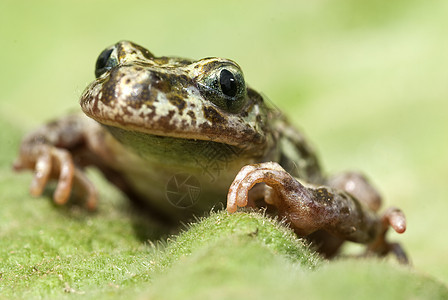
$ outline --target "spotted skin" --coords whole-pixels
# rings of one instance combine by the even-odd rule
[[[389,227],[403,233],[406,227],[404,215],[397,209],[390,209],[378,217],[376,212],[381,205],[381,198],[365,178],[356,173],[328,178],[322,174],[315,152],[302,134],[291,126],[280,112],[267,106],[263,97],[246,84],[240,66],[231,60],[213,57],[196,60],[173,57],[157,57],[143,47],[127,41],[120,41],[102,52],[98,58],[95,71],[96,78],[83,92],[80,103],[84,115],[76,114],[64,117],[41,127],[24,138],[14,168],[36,170],[30,193],[39,196],[50,179],[56,179],[58,183],[53,197],[57,204],[66,204],[73,189],[80,192],[91,210],[97,207],[97,191],[84,172],[85,166],[95,166],[114,184],[153,215],[166,223],[175,225],[208,211],[219,203],[225,204],[227,195],[227,210],[231,213],[244,206],[267,206],[268,210],[287,220],[298,235],[308,237],[323,255],[332,257],[346,239],[367,244],[367,250],[382,255],[392,251],[402,261],[406,262],[406,256],[399,245],[388,243],[384,236]],[[190,186],[188,191],[200,196],[187,207],[179,207],[169,201],[167,186],[179,174],[195,177],[201,186]],[[252,189],[256,183],[265,183]],[[174,191],[183,197],[188,195]]]

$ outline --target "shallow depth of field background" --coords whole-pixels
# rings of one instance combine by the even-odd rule
[[[46,120],[63,115],[78,108],[78,98],[87,84],[93,79],[94,63],[101,50],[119,40],[128,39],[146,47],[156,55],[174,55],[195,58],[218,56],[230,58],[238,62],[244,70],[246,81],[266,96],[305,132],[317,149],[323,166],[328,173],[346,170],[363,170],[384,195],[385,206],[395,205],[407,212],[408,230],[402,237],[391,233],[390,238],[399,241],[407,250],[417,271],[448,283],[448,242],[446,238],[448,203],[447,189],[448,171],[448,2],[443,0],[425,1],[402,0],[392,1],[323,0],[311,1],[228,1],[215,3],[207,1],[1,1],[0,6],[0,83],[0,119],[22,134]],[[1,158],[0,182],[13,176],[10,170],[13,150],[7,150],[8,156]],[[17,141],[1,138],[2,149],[17,147]]]

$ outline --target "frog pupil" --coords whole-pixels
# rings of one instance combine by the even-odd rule
[[[223,69],[220,73],[220,84],[222,92],[227,96],[232,97],[234,97],[237,93],[237,85],[236,80],[233,74],[229,71],[225,69]]]

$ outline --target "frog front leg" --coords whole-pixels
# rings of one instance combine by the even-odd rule
[[[273,205],[277,208],[279,216],[285,218],[292,226],[297,234],[301,236],[306,236],[319,230],[323,230],[344,240],[372,245],[371,250],[383,255],[385,251],[393,251],[400,261],[406,261],[404,253],[399,251],[385,240],[385,235],[387,228],[392,227],[397,233],[403,233],[407,227],[404,214],[399,209],[389,209],[380,217],[373,211],[360,202],[354,197],[346,192],[325,186],[315,187],[306,187],[289,174],[276,163],[269,162],[243,167],[236,177],[229,190],[228,196],[227,209],[230,213],[236,211],[237,207],[244,207],[248,202],[248,191],[257,183],[264,183],[270,187],[265,197],[265,202]]]
[[[34,176],[30,188],[31,195],[36,196],[41,195],[45,187],[50,179],[57,179],[58,182],[53,195],[54,202],[61,205],[67,202],[73,189],[82,194],[85,199],[87,207],[91,210],[95,209],[97,205],[97,192],[94,186],[83,172],[82,167],[88,164],[82,157],[86,157],[83,153],[87,153],[86,148],[97,148],[94,141],[97,136],[97,131],[93,128],[100,127],[81,115],[72,115],[65,118],[52,122],[41,127],[24,138],[20,148],[19,156],[14,163],[13,168],[18,171],[27,169],[34,170]]]

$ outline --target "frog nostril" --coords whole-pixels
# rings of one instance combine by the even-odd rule
[[[170,91],[171,89],[170,81],[165,78],[159,74],[155,73],[152,73],[151,76],[150,80],[149,87],[151,90],[153,88],[158,90],[161,92],[166,93]]]
[[[155,83],[157,83],[161,81],[162,80],[158,74],[152,73],[152,81]]]

